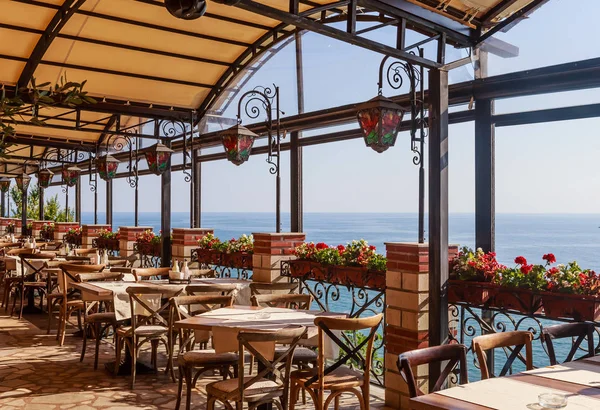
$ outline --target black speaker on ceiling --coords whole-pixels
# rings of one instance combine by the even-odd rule
[[[207,5],[205,0],[165,0],[165,5],[168,11],[174,16],[181,19],[187,20],[191,20],[199,18],[204,15],[206,11]]]

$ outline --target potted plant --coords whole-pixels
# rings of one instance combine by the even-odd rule
[[[244,234],[237,239],[233,238],[225,243],[225,245],[221,255],[221,263],[222,265],[234,268],[241,268],[252,269],[252,257],[254,246],[253,236]]]
[[[137,235],[136,240],[136,244],[137,250],[141,255],[156,256],[161,256],[162,231],[157,236],[152,230],[147,230],[142,233]]]
[[[450,272],[450,279],[448,282],[448,300],[450,303],[463,302],[475,305],[483,305],[489,300],[495,290],[495,287],[492,283],[498,270],[506,268],[497,262],[495,253],[491,252],[485,253],[480,247],[475,251],[467,247],[463,247],[455,258],[451,261]]]
[[[545,290],[547,286],[546,273],[546,268],[556,261],[554,254],[547,254],[542,257],[546,262],[545,266],[541,265],[528,264],[526,258],[522,256],[518,256],[514,261],[516,265],[514,268],[502,267],[496,273],[494,281],[499,287],[490,300],[490,305],[501,308],[515,310],[524,313],[539,313],[541,310],[541,299],[539,292]]]
[[[549,269],[546,274],[548,280],[547,291],[542,293],[542,299],[545,315],[554,318],[572,318],[579,321],[597,321],[600,317],[600,298],[597,296],[600,289],[600,278],[597,273],[589,269],[584,270],[574,261],[565,265],[561,264]]]
[[[43,224],[40,230],[40,237],[44,240],[49,241],[53,240],[54,236],[55,227],[54,222],[48,222]]]
[[[82,230],[80,226],[78,226],[74,228],[70,228],[67,232],[64,237],[64,241],[73,246],[81,246],[82,242]]]

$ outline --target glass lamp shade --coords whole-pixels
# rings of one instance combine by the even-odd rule
[[[72,187],[76,185],[77,183],[78,178],[81,172],[81,169],[76,166],[70,166],[68,167],[63,167],[62,170],[62,175],[63,181],[67,186]]]
[[[245,127],[244,127],[239,124],[226,130],[221,133],[222,142],[227,156],[227,159],[234,164],[239,166],[240,165],[249,159],[254,140],[257,135]]]
[[[96,167],[100,178],[106,181],[113,179],[116,175],[120,161],[116,159],[112,156],[107,154],[105,156],[97,158],[96,163]]]
[[[9,189],[12,181],[11,180],[11,179],[6,177],[2,177],[1,179],[0,177],[0,191],[4,193],[8,192]]]
[[[52,180],[54,173],[48,169],[44,168],[44,169],[39,170],[37,175],[39,187],[44,188],[48,188]]]
[[[370,147],[379,153],[383,152],[392,146],[394,146],[405,109],[386,98],[382,96],[377,96],[358,107],[357,118],[360,126],[363,132],[366,145]]]
[[[31,179],[31,177],[25,173],[22,173],[22,174],[14,178],[18,187],[22,192],[26,192],[28,189]]]
[[[160,175],[166,171],[171,155],[174,151],[167,147],[163,144],[159,142],[145,151],[145,156],[149,170],[156,175]]]

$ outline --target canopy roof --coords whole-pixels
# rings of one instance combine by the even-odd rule
[[[73,82],[87,80],[86,90],[100,102],[77,110],[55,109],[45,113],[48,126],[40,127],[21,123],[16,125],[17,133],[15,151],[20,152],[29,144],[42,147],[76,143],[89,150],[115,128],[115,114],[121,127],[136,124],[139,118],[188,118],[193,110],[198,118],[217,106],[219,99],[236,92],[235,84],[265,51],[290,37],[298,30],[310,30],[380,52],[393,52],[398,57],[416,58],[416,63],[430,67],[443,65],[443,61],[420,60],[406,52],[366,40],[352,26],[357,20],[372,21],[374,26],[401,25],[428,35],[435,40],[466,47],[474,46],[528,14],[547,0],[306,0],[299,1],[263,0],[208,1],[207,13],[199,19],[190,21],[175,19],[166,10],[162,0],[15,0],[2,2],[0,17],[0,83],[9,89],[26,86],[33,77],[39,82],[57,82],[63,75]],[[347,31],[332,28],[327,22],[348,21]]]

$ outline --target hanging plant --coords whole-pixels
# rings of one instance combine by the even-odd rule
[[[55,107],[59,105],[73,108],[85,104],[95,104],[96,100],[89,96],[83,91],[86,81],[80,83],[68,81],[65,74],[53,87],[49,82],[37,85],[35,78],[31,79],[30,86],[18,89],[15,96],[9,97],[3,88],[0,98],[0,157],[7,157],[6,148],[13,144],[6,142],[5,138],[15,136],[16,131],[13,125],[17,120],[25,121],[24,116],[30,116],[28,123],[37,126],[44,126],[45,122],[39,119],[38,115],[41,109]]]

